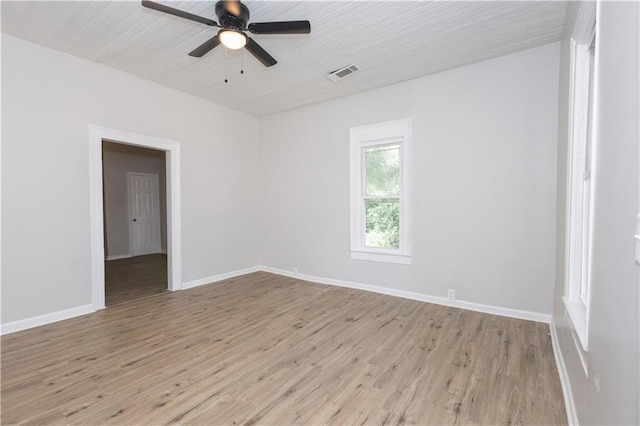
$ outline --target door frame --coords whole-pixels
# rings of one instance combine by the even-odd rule
[[[90,184],[91,254],[91,265],[92,299],[94,310],[105,309],[104,230],[102,140],[123,144],[165,151],[166,155],[166,201],[168,289],[174,291],[182,289],[181,227],[181,170],[180,142],[89,124]]]
[[[155,177],[158,185],[157,190],[157,197],[158,209],[160,212],[160,196],[159,175],[156,173],[127,172],[127,187],[128,217],[129,241],[129,252],[132,256],[136,256],[134,238],[133,221],[131,191],[132,191],[131,184],[132,176],[137,175],[135,176]],[[162,218],[158,217],[158,241],[159,245],[157,254],[162,250]]]

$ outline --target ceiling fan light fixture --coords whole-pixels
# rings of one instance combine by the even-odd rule
[[[246,35],[239,31],[231,30],[220,30],[218,34],[219,39],[221,43],[225,46],[230,49],[241,49],[246,45],[247,39]]]

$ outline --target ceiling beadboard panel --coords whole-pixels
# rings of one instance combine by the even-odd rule
[[[202,58],[189,57],[187,53],[214,35],[218,29],[142,7],[139,1],[94,2],[90,1],[16,2],[2,1],[2,32],[52,48],[113,67],[217,103],[258,115],[266,115],[368,90],[557,41],[562,33],[567,3],[556,1],[475,1],[467,2],[377,1],[245,1],[251,13],[250,22],[310,19],[312,31],[310,35],[252,35],[279,63],[267,69],[245,51],[231,51],[219,46]],[[217,20],[214,11],[215,1],[170,1],[163,4]],[[333,82],[325,77],[329,72],[351,64],[355,65],[361,70],[343,81]]]

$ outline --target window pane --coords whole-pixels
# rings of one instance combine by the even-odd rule
[[[387,145],[385,146],[380,146],[365,148],[365,170],[366,196],[397,196],[400,191],[400,149],[399,145]]]
[[[384,248],[399,248],[400,236],[400,222],[399,218],[400,210],[398,199],[388,200],[377,200],[367,199],[365,202],[365,213],[366,217],[365,234],[365,246],[369,247]]]

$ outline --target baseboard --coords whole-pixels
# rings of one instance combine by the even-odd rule
[[[312,282],[367,291],[435,304],[464,309],[485,313],[514,318],[550,324],[552,316],[549,314],[507,308],[481,304],[459,300],[450,300],[446,298],[434,296],[413,292],[360,283],[320,277],[297,273],[267,266],[261,266],[259,270],[267,272]]]
[[[256,266],[254,267],[250,267],[217,275],[182,283],[182,289],[187,289],[221,281],[243,275],[260,271],[262,269]]]
[[[569,426],[570,425],[579,425],[576,408],[573,397],[568,374],[560,346],[556,329],[555,322],[552,317],[550,325],[550,331],[553,351],[563,392],[566,411]]]
[[[129,253],[130,254],[113,255],[109,255],[105,256],[105,260],[109,261],[122,259],[134,257],[133,255]],[[145,254],[145,255],[154,254],[167,254],[167,250],[161,250],[156,253],[151,253]],[[144,255],[140,255],[140,256],[144,256]]]
[[[107,261],[123,259],[127,258],[131,258],[133,256],[130,254],[122,254],[120,255],[107,255],[106,258]]]
[[[93,304],[88,304],[39,316],[11,322],[0,325],[0,334],[3,335],[12,333],[43,325],[52,323],[80,316],[96,312],[95,311]]]
[[[551,323],[552,315],[540,313],[493,306],[458,300],[450,300],[443,297],[430,296],[425,294],[348,281],[320,277],[292,272],[267,266],[254,266],[182,283],[182,289],[187,289],[217,282],[247,274],[262,271],[312,282],[367,291],[414,300],[508,317],[546,323]],[[95,312],[94,306],[90,304],[31,318],[12,322],[0,325],[0,335],[11,333]]]
[[[79,316],[96,312],[93,304],[89,304],[65,310],[39,316],[2,324],[0,324],[0,335],[8,334],[39,326],[48,324]],[[250,267],[239,270],[200,279],[188,282],[182,284],[182,289],[187,289],[224,280],[259,271],[260,267]],[[119,258],[132,257],[130,256],[123,256]]]

